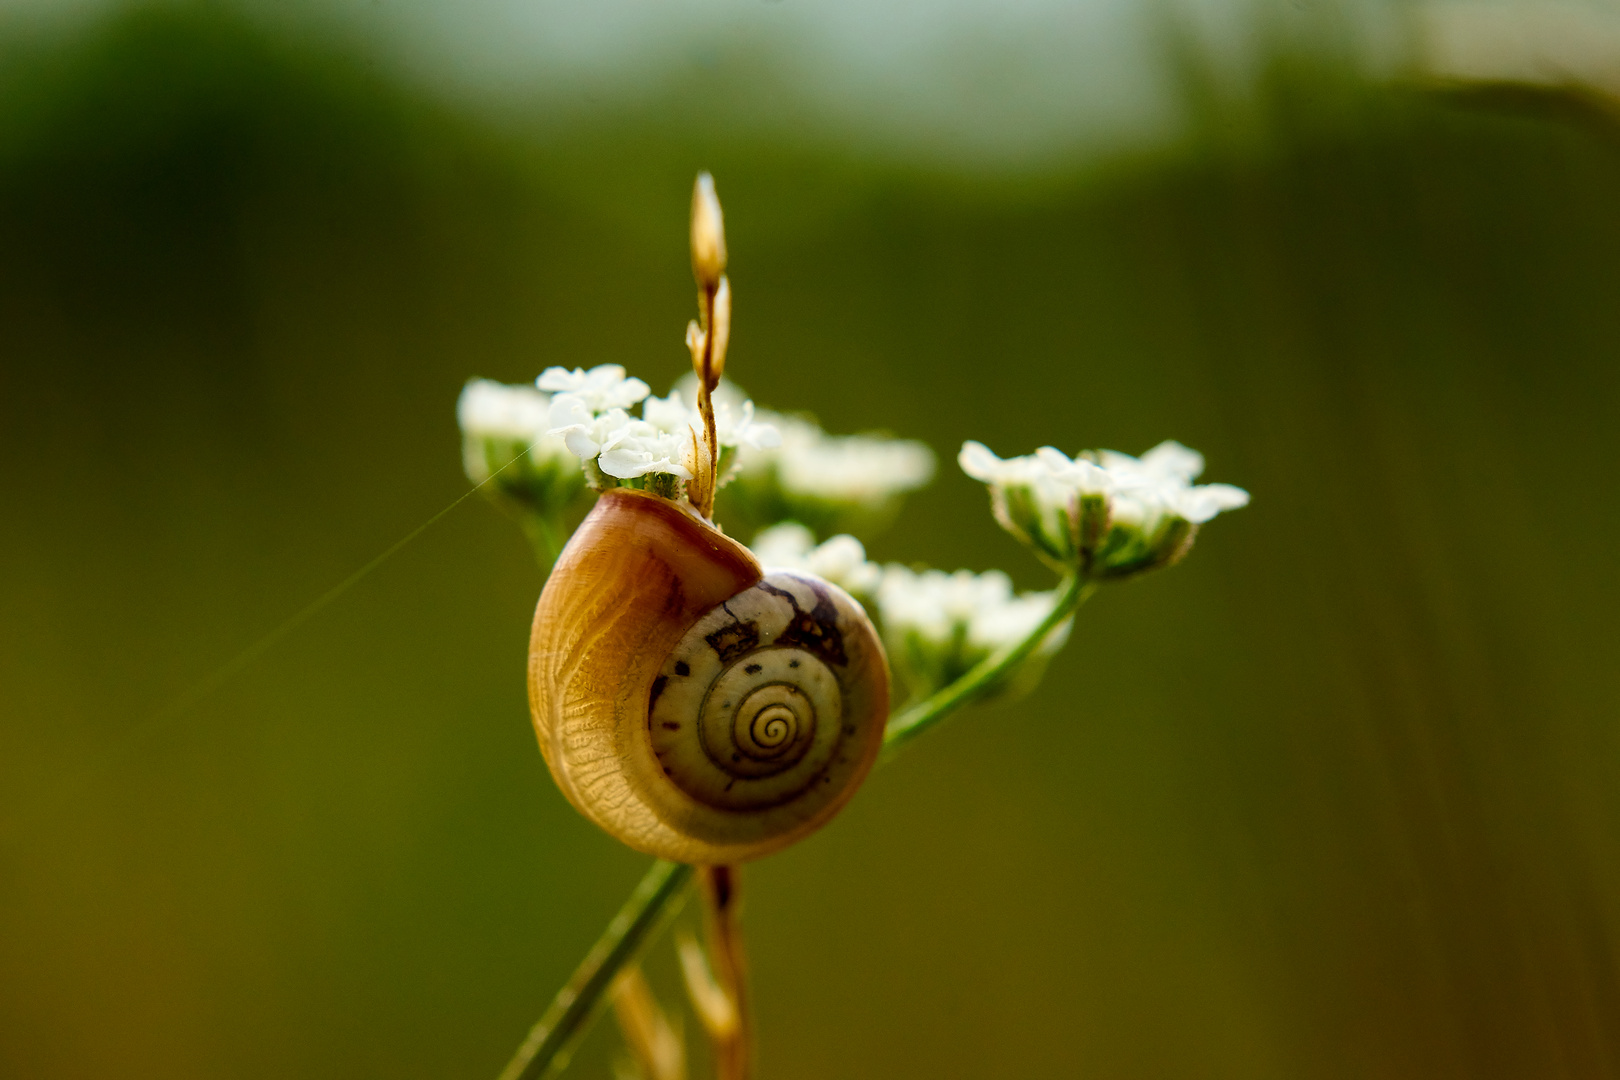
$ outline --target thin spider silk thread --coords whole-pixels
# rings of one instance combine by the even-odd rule
[[[0,830],[0,840],[12,840],[28,831],[27,826],[78,796],[94,780],[107,772],[138,742],[164,729],[270,651],[273,647],[360,582],[527,454],[532,446],[525,449],[316,598],[176,696],[168,703],[113,737],[101,760],[58,787],[54,798],[43,799],[32,814],[20,813]]]

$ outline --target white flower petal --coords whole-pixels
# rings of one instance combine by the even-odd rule
[[[770,568],[807,572],[823,578],[858,596],[871,596],[876,590],[884,575],[883,567],[867,562],[863,545],[853,536],[837,535],[817,547],[811,530],[796,522],[785,522],[769,528],[758,534],[750,546],[761,563]]]
[[[473,379],[466,384],[458,400],[457,414],[460,427],[468,436],[508,438],[525,441],[539,440],[548,430],[549,396],[527,386],[510,386],[487,379]]]
[[[1035,458],[1054,474],[1061,474],[1072,468],[1075,463],[1067,456],[1052,446],[1042,446],[1035,451]]]
[[[560,429],[561,434],[568,449],[576,456],[587,461],[601,453],[601,444],[591,438],[588,428],[582,425]]]
[[[864,546],[853,536],[842,534],[833,537],[807,554],[806,564],[809,571],[834,583],[852,593],[860,595],[869,594],[876,588],[882,576],[881,568],[867,561]]]
[[[805,558],[815,545],[814,535],[808,528],[796,522],[784,522],[766,529],[757,534],[749,546],[762,564],[787,569],[804,569]]]
[[[589,425],[594,418],[593,413],[578,396],[570,393],[560,393],[551,399],[549,414],[550,431],[555,434],[562,429]]]
[[[602,388],[601,395],[604,406],[610,408],[630,408],[647,397],[651,391],[649,385],[639,378],[629,378],[617,384]]]
[[[602,453],[598,459],[599,468],[608,475],[623,479],[627,479],[642,476],[653,469],[652,456],[642,451],[626,449],[614,449]]]
[[[774,464],[780,485],[791,495],[838,503],[880,505],[901,493],[921,487],[933,477],[934,453],[923,443],[872,436],[830,436],[805,421],[784,417],[770,418],[780,437],[780,448],[739,462],[745,470],[762,463]]]
[[[754,423],[739,431],[736,440],[736,445],[756,450],[767,450],[779,447],[782,443],[781,435],[774,426],[766,423]]]
[[[1212,519],[1222,511],[1239,508],[1249,504],[1249,494],[1242,489],[1224,483],[1191,488],[1177,494],[1173,508],[1181,517],[1194,524],[1201,524]]]
[[[986,483],[995,483],[999,477],[1002,460],[983,444],[972,440],[964,442],[958,456],[958,462],[964,473],[973,478]]]
[[[781,445],[781,435],[773,425],[755,420],[755,408],[752,401],[744,400],[739,408],[734,409],[729,401],[715,401],[717,435],[720,445],[728,447],[745,447],[756,450],[770,449]]]
[[[1186,483],[1198,477],[1204,469],[1204,459],[1201,454],[1173,440],[1166,440],[1143,454],[1140,460],[1141,466],[1151,471],[1176,478]]]
[[[1073,482],[1077,490],[1082,494],[1108,494],[1115,486],[1114,481],[1107,471],[1096,464],[1086,460],[1078,460],[1073,465]]]
[[[695,429],[699,419],[696,410],[689,408],[676,392],[672,392],[667,398],[649,397],[644,401],[642,413],[645,420],[664,432],[671,433],[681,432],[689,428]]]
[[[581,369],[568,370],[560,367],[547,368],[535,381],[539,389],[577,396],[583,405],[593,412],[615,409],[627,409],[642,400],[649,391],[646,383],[636,378],[626,379],[622,365],[608,364],[595,367],[588,371]]]
[[[536,384],[539,389],[555,392],[573,392],[584,386],[587,380],[586,371],[577,368],[572,371],[562,367],[555,366],[546,369],[536,380]]]
[[[998,603],[986,605],[976,612],[968,631],[968,642],[990,652],[1028,637],[1051,612],[1056,599],[1056,592],[1037,592],[1007,598]],[[1057,632],[1047,637],[1039,650],[1043,653],[1055,652],[1068,638],[1068,623]]]

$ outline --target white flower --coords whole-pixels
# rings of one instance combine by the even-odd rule
[[[1203,472],[1204,462],[1202,455],[1174,441],[1165,441],[1137,458],[1111,450],[1098,451],[1097,456],[1117,493],[1114,509],[1115,520],[1151,527],[1159,514],[1167,514],[1195,524],[1205,523],[1222,511],[1246,506],[1250,497],[1242,489],[1226,484],[1195,486],[1191,483]]]
[[[737,466],[746,479],[770,479],[789,500],[806,500],[878,509],[895,498],[933,480],[933,451],[919,442],[875,436],[831,436],[805,419],[760,413],[761,418],[778,432],[778,442],[736,442],[749,451],[741,454]]]
[[[630,418],[623,408],[612,408],[600,413],[590,408],[585,399],[572,393],[559,393],[552,401],[549,416],[551,427],[548,433],[562,438],[571,452],[584,461],[593,459],[632,423]]]
[[[867,561],[864,547],[859,540],[848,534],[841,534],[830,538],[808,554],[806,561],[809,571],[832,581],[856,596],[869,596],[875,592],[881,582],[882,568]]]
[[[1051,610],[1056,593],[1032,593],[1015,597],[1009,577],[998,569],[976,574],[964,569],[949,573],[932,569],[915,571],[901,565],[886,566],[878,594],[879,612],[886,626],[918,631],[942,643],[964,633],[970,643],[992,650],[1026,637]]]
[[[1194,524],[1203,524],[1222,512],[1243,507],[1249,503],[1250,497],[1246,490],[1227,484],[1212,484],[1189,488],[1176,494],[1173,508],[1181,517]]]
[[[835,536],[818,546],[810,529],[795,522],[786,522],[762,531],[750,545],[757,558],[767,567],[803,571],[822,577],[858,597],[869,597],[876,591],[883,577],[883,568],[867,561],[864,546],[854,537],[846,534]]]
[[[815,437],[800,439],[791,444],[784,442],[777,467],[781,485],[792,493],[830,501],[857,503],[880,502],[896,494],[921,488],[932,478],[934,465],[932,452],[921,443],[864,436],[833,437],[816,433]]]
[[[968,643],[989,653],[1029,636],[1051,612],[1057,597],[1055,591],[1033,592],[1011,597],[995,605],[988,605],[977,612],[969,627]],[[1051,632],[1038,651],[1044,655],[1056,652],[1067,640],[1071,623],[1064,622]]]
[[[509,386],[486,379],[469,380],[458,401],[457,418],[463,433],[463,460],[467,478],[484,487],[485,494],[523,512],[549,519],[562,514],[585,490],[584,478],[577,462],[562,438],[549,435],[551,404],[549,397],[530,386]]]
[[[588,371],[577,368],[571,371],[561,367],[550,367],[537,378],[536,383],[540,390],[574,395],[593,413],[613,409],[629,409],[646,398],[650,391],[648,385],[638,378],[626,378],[625,370],[621,365],[605,364],[594,367]]]
[[[467,436],[500,438],[533,442],[544,436],[548,430],[549,396],[529,386],[510,386],[487,379],[471,379],[464,388],[457,403],[457,418],[463,433]]]
[[[598,463],[603,473],[621,479],[628,479],[656,473],[672,475],[684,480],[692,478],[689,456],[691,452],[691,440],[681,434],[666,432],[644,420],[630,420],[611,432],[603,443]]]
[[[753,401],[716,397],[712,400],[715,411],[717,442],[723,448],[747,447],[756,451],[780,445],[780,435],[773,425],[755,420],[755,409]],[[703,428],[701,416],[697,409],[685,402],[678,387],[667,398],[649,397],[642,408],[644,418],[662,430],[672,433],[683,433],[688,429],[702,436]]]
[[[1097,451],[1098,460],[1115,476],[1139,475],[1186,485],[1202,474],[1205,460],[1201,454],[1170,439],[1158,445],[1137,458],[1111,450]]]
[[[700,430],[701,421],[695,408],[691,408],[681,398],[678,392],[672,391],[668,398],[648,397],[643,404],[643,418],[661,430],[671,434],[688,430]]]
[[[1044,469],[1047,478],[1058,488],[1066,492],[1071,491],[1086,495],[1104,495],[1112,493],[1118,486],[1118,481],[1108,470],[1083,457],[1072,460],[1053,447],[1047,446],[1038,449],[1035,454],[1038,469]]]
[[[674,498],[674,480],[691,480],[696,468],[696,441],[702,437],[702,422],[695,408],[674,392],[666,398],[649,397],[645,382],[627,377],[619,365],[603,365],[587,371],[550,368],[536,380],[540,388],[556,390],[547,415],[548,433],[562,439],[568,449],[585,463],[594,487],[615,486],[615,482],[648,477],[651,489]],[[770,446],[778,438],[773,428],[755,421],[752,402],[742,401],[733,408],[729,400],[716,403],[717,435],[721,446]],[[642,417],[634,417],[627,409],[641,403]]]
[[[805,558],[816,545],[814,534],[806,527],[796,522],[785,522],[766,529],[757,534],[749,546],[762,564],[787,569],[806,569]]]
[[[468,477],[480,483],[528,449],[529,469],[549,468],[560,462],[573,464],[563,440],[548,435],[550,404],[548,396],[528,386],[512,386],[486,379],[472,379],[466,385],[457,403],[457,419],[463,433],[464,457]]]
[[[1051,612],[1056,599],[1055,591],[1015,595],[1009,577],[998,570],[977,574],[963,569],[950,574],[932,569],[917,571],[893,564],[885,568],[875,601],[890,658],[914,695],[927,694],[957,678],[1000,649],[1027,638]],[[1068,637],[1067,621],[1049,633],[1038,648],[1032,673],[1038,678],[1038,662],[1060,649]]]
[[[1034,455],[1001,459],[979,442],[965,442],[957,460],[966,474],[990,486],[993,512],[1003,527],[1034,549],[1039,556],[1061,570],[1077,563],[1083,549],[1080,534],[1080,495],[1093,495],[1089,508],[1095,511],[1107,489],[1107,475],[1097,476],[1093,464],[1074,462],[1048,446]]]
[[[1249,494],[1228,484],[1193,486],[1205,466],[1201,454],[1173,441],[1162,443],[1138,458],[1106,450],[1070,458],[1052,447],[1043,447],[1031,456],[1002,460],[978,442],[965,443],[958,459],[965,473],[990,485],[993,509],[1000,523],[1059,569],[1074,567],[1093,577],[1121,577],[1178,560],[1189,547],[1197,527],[1223,511],[1247,505]]]
[[[830,437],[811,421],[758,409],[730,382],[722,378],[713,395],[719,444],[736,452],[722,485],[727,486],[728,514],[739,515],[759,526],[787,519],[802,521],[824,535],[855,526],[872,527],[896,507],[900,495],[926,484],[933,475],[934,455],[924,444],[874,436]],[[669,398],[649,407],[674,424],[673,403],[683,404],[695,416],[696,377],[682,376]]]
[[[1011,580],[1001,571],[991,571],[979,576],[963,569],[951,574],[932,569],[917,572],[903,566],[894,565],[886,568],[878,594],[878,607],[885,627],[898,632],[914,631],[939,644],[947,644],[958,629],[965,630],[979,606],[1003,601],[1011,595]]]
[[[1020,457],[1008,459],[1001,459],[980,442],[970,440],[964,443],[958,455],[958,464],[968,476],[988,484],[1035,483],[1049,478],[1050,468],[1034,457]]]
[[[754,403],[750,400],[745,400],[735,410],[729,401],[718,401],[714,403],[716,416],[717,437],[720,447],[746,448],[758,451],[767,450],[781,445],[781,434],[773,424],[756,419]]]

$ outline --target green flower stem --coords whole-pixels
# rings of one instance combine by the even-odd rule
[[[655,863],[566,984],[498,1080],[539,1080],[559,1073],[596,1014],[604,996],[621,969],[636,958],[642,948],[667,919],[693,876],[693,867],[660,860]],[[982,661],[959,679],[890,720],[884,739],[884,759],[945,717],[998,684],[1039,648],[1050,632],[1063,623],[1097,587],[1075,575],[1064,580],[1051,612],[1028,636]]]
[[[676,909],[694,875],[694,867],[661,860],[655,861],[638,885],[500,1075],[499,1080],[540,1080],[560,1073],[594,1019],[619,972],[635,960]]]
[[[535,552],[539,566],[544,574],[548,575],[560,554],[565,539],[559,535],[559,523],[531,510],[520,514],[520,522]]]
[[[891,719],[885,731],[883,755],[885,760],[893,757],[900,748],[959,708],[995,687],[1003,679],[1010,675],[1037,650],[1051,632],[1071,616],[1081,603],[1095,591],[1096,585],[1075,575],[1064,580],[1052,609],[1042,622],[1026,637],[989,656],[959,678],[929,697],[909,707]]]

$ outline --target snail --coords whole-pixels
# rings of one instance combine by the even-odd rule
[[[868,773],[880,749],[889,706],[888,666],[879,639],[859,603],[835,585],[804,572],[765,571],[748,549],[711,524],[720,455],[712,395],[724,371],[731,308],[721,210],[709,174],[700,174],[692,198],[691,247],[701,318],[687,327],[703,434],[693,433],[686,498],[624,487],[606,489],[559,556],[537,605],[529,652],[529,702],[541,750],[561,791],[585,815],[632,848],[670,860],[719,867],[767,855],[815,831],[842,808]]]
[[[843,590],[808,573],[764,570],[750,551],[682,502],[626,487],[606,490],[561,553],[536,609],[529,655],[529,701],[542,752],[562,792],[585,815],[631,848],[674,861],[716,866],[750,860],[787,846],[822,826],[847,802],[877,759],[888,711],[888,671],[881,645],[861,606]]]

